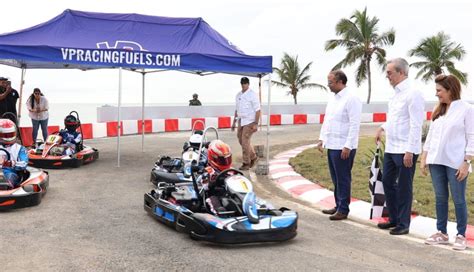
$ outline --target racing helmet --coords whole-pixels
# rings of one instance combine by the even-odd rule
[[[15,123],[9,119],[0,119],[0,143],[3,144],[10,145],[15,143],[16,142],[17,134],[17,129]]]
[[[64,120],[64,124],[67,130],[71,132],[76,130],[79,126],[79,122],[76,117],[72,115],[67,115]]]
[[[190,146],[192,146],[194,148],[199,148],[200,145],[202,141],[202,134],[196,133],[192,135],[191,136],[189,139]]]
[[[208,153],[208,164],[216,170],[221,171],[225,170],[230,168],[232,164],[232,155],[231,150],[229,145],[220,140],[214,140],[209,144]]]

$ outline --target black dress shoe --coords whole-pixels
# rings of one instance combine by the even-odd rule
[[[324,209],[323,208],[322,213],[332,215],[336,213],[337,212],[336,208],[331,208],[333,209]]]
[[[386,229],[395,228],[396,226],[396,224],[394,223],[389,222],[385,223],[381,223],[377,224],[377,227],[381,229]]]
[[[392,235],[404,235],[409,233],[409,229],[407,228],[403,229],[398,227],[395,228],[390,231],[391,236]]]
[[[343,213],[336,212],[335,214],[330,216],[329,219],[335,221],[347,219],[347,214],[343,214]]]

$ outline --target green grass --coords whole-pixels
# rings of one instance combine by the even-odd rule
[[[299,154],[297,157],[290,159],[290,163],[296,171],[308,179],[329,189],[333,189],[328,167],[326,154],[322,155],[314,147]],[[373,137],[361,137],[359,141],[359,146],[352,171],[352,197],[370,202],[370,196],[368,188],[369,172],[371,162],[373,157],[369,151],[374,150]],[[413,185],[414,196],[413,201],[412,210],[421,215],[436,218],[434,193],[430,176],[423,176],[420,171],[418,162]],[[474,181],[473,174],[469,175],[467,183],[467,190],[466,197],[468,209],[468,223],[474,226]],[[455,221],[454,205],[450,198],[449,205],[449,220]]]

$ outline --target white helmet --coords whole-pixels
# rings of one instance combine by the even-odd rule
[[[189,141],[190,145],[194,147],[195,148],[199,148],[200,145],[202,141],[203,136],[200,134],[194,133],[196,134],[191,135],[189,139]]]

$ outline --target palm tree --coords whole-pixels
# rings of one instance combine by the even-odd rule
[[[425,82],[430,80],[440,74],[444,73],[443,67],[445,67],[451,74],[455,76],[465,85],[468,83],[467,73],[463,73],[454,67],[453,59],[460,60],[465,56],[466,52],[460,44],[455,45],[455,43],[450,40],[450,36],[440,31],[437,35],[425,38],[426,39],[421,40],[419,44],[408,52],[409,56],[411,57],[415,56],[424,59],[424,61],[415,62],[409,65],[419,69],[420,69],[415,78],[423,77],[422,78]]]
[[[300,90],[308,88],[320,88],[326,90],[326,87],[322,85],[314,83],[310,83],[310,75],[308,75],[312,62],[308,63],[302,70],[298,62],[298,56],[294,57],[287,54],[289,53],[285,53],[281,61],[280,68],[273,67],[273,71],[276,72],[280,79],[280,81],[272,81],[272,83],[278,86],[283,87],[287,87],[291,89],[288,91],[288,95],[291,94],[294,99],[294,103],[297,104],[297,95]]]
[[[344,18],[339,21],[336,26],[336,35],[341,37],[341,39],[332,39],[327,41],[325,45],[325,50],[329,51],[339,47],[346,48],[347,53],[343,60],[334,66],[333,71],[348,66],[360,60],[356,73],[356,83],[359,87],[363,81],[368,80],[368,93],[367,104],[369,104],[371,96],[371,72],[370,63],[374,53],[379,66],[385,69],[386,63],[386,52],[382,47],[395,44],[395,31],[392,29],[379,35],[377,25],[379,21],[378,17],[368,18],[366,7],[363,12],[355,11],[349,19]]]

